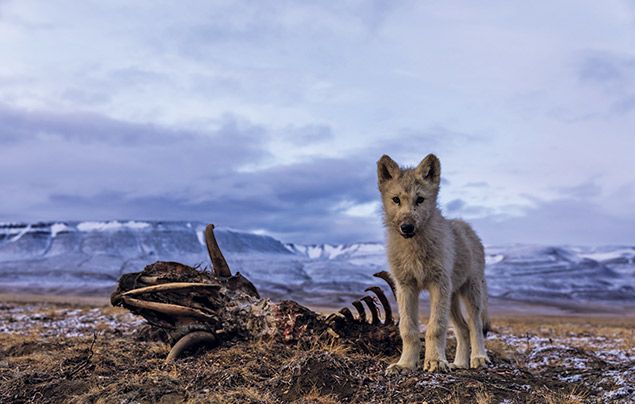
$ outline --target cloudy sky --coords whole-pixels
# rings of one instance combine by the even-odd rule
[[[375,174],[377,158],[385,152],[402,164],[416,165],[427,153],[435,152],[442,161],[443,182],[440,206],[448,216],[470,219],[488,244],[521,242],[582,244],[635,243],[635,6],[629,1],[297,1],[80,1],[0,1],[0,221],[139,219],[196,220],[273,235],[287,242],[350,242],[382,239]]]

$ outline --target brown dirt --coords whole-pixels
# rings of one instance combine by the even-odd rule
[[[494,331],[486,342],[493,364],[489,369],[455,371],[448,374],[429,374],[419,370],[403,375],[384,376],[387,365],[396,359],[399,347],[384,350],[395,354],[371,353],[334,341],[315,341],[301,347],[261,341],[232,341],[211,349],[201,349],[190,356],[169,365],[162,363],[170,348],[163,343],[148,338],[141,320],[119,309],[53,304],[8,304],[0,305],[0,402],[294,402],[453,402],[457,403],[520,402],[631,402],[635,397],[634,319],[630,318],[599,318],[526,316],[493,318]],[[451,336],[448,343],[448,356],[453,354],[454,340]]]

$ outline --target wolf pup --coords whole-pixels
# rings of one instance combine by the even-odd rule
[[[403,347],[399,361],[387,367],[388,374],[418,367],[421,344],[419,339],[418,310],[420,290],[425,289],[429,290],[430,314],[425,337],[424,369],[430,372],[443,371],[454,368],[477,368],[485,366],[489,361],[484,345],[484,335],[489,327],[487,315],[487,290],[484,274],[484,247],[473,229],[462,220],[448,220],[443,217],[437,205],[440,182],[440,160],[434,155],[429,153],[416,168],[402,168],[386,154],[378,162],[378,184],[384,208],[384,224],[387,230],[387,255],[392,275],[396,282],[397,298],[400,319],[399,326]],[[448,364],[445,353],[447,328],[449,318],[453,324],[457,341],[455,358],[453,364]],[[461,301],[465,304],[467,323],[462,313]]]

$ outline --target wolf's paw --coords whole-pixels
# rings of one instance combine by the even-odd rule
[[[449,364],[446,360],[425,360],[424,363],[424,370],[428,371],[429,372],[445,372],[450,371],[451,368]]]
[[[465,369],[469,368],[469,364],[467,362],[461,363],[462,362],[456,363],[458,362],[454,362],[450,364],[449,365],[449,366],[451,370],[458,369]]]
[[[415,369],[416,369],[416,364],[412,365],[407,365],[401,364],[399,362],[389,365],[385,372],[386,375],[402,374],[407,373]]]
[[[470,362],[470,367],[474,369],[478,368],[487,367],[488,364],[491,363],[487,355],[483,355],[481,356],[475,356],[471,357]]]

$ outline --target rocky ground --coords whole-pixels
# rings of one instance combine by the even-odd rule
[[[148,337],[143,320],[121,309],[45,303],[1,303],[0,308],[0,402],[297,402],[387,402],[516,403],[635,402],[635,321],[634,317],[532,316],[528,315],[498,316],[493,319],[494,330],[486,341],[493,365],[485,370],[461,370],[446,374],[429,374],[420,370],[404,375],[384,376],[386,366],[398,357],[398,346],[384,350],[390,355],[367,352],[329,339],[300,346],[278,344],[264,341],[235,341],[210,349],[203,349],[173,364],[163,364],[170,347]],[[452,357],[454,340],[450,335],[448,356]]]

